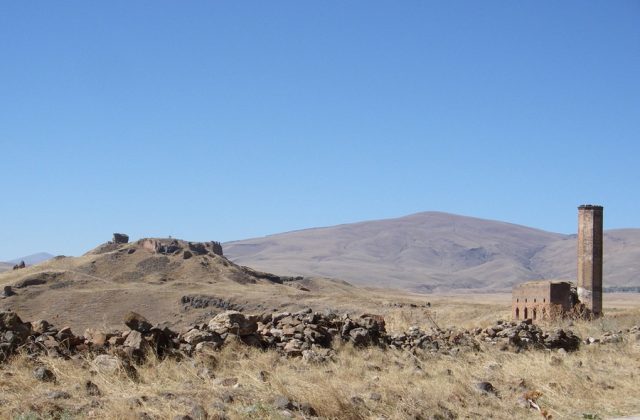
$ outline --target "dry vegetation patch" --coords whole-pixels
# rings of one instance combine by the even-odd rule
[[[152,418],[255,418],[278,419],[291,417],[302,418],[398,419],[509,418],[541,418],[541,412],[531,406],[533,402],[546,415],[555,418],[602,418],[640,413],[640,401],[637,397],[638,372],[640,367],[640,347],[632,337],[618,343],[583,346],[579,352],[537,351],[512,352],[498,350],[497,346],[483,345],[481,351],[461,353],[455,356],[418,351],[412,352],[371,347],[363,349],[339,342],[334,343],[335,356],[322,364],[308,363],[299,358],[287,358],[272,350],[264,351],[235,342],[226,343],[223,350],[180,360],[150,357],[136,369],[137,375],[130,375],[121,367],[112,371],[94,364],[92,354],[68,361],[58,358],[17,356],[0,368],[0,417],[22,419],[53,418],[109,418],[113,419]],[[604,325],[624,328],[638,319],[637,312],[632,312],[595,323],[573,323],[578,330],[595,333]],[[55,381],[41,381],[32,374],[41,365],[55,374]]]
[[[522,399],[527,393],[538,392],[537,404],[555,418],[576,418],[584,414],[598,416],[631,414],[640,411],[640,403],[635,396],[640,364],[640,354],[631,342],[615,345],[589,347],[577,353],[567,354],[535,351],[518,354],[488,349],[455,357],[390,351],[373,348],[362,350],[347,346],[340,347],[334,360],[318,365],[304,363],[299,359],[284,358],[272,351],[262,351],[239,345],[230,345],[214,356],[179,361],[151,359],[137,369],[139,378],[133,380],[122,371],[106,372],[93,370],[89,359],[69,360],[42,358],[36,363],[22,355],[3,367],[0,385],[3,399],[0,414],[4,418],[171,418],[179,416],[218,418],[274,418],[319,416],[325,418],[535,418],[541,415]],[[55,373],[56,382],[44,382],[35,378],[32,372],[40,364]],[[496,391],[482,389],[481,382],[489,382]]]

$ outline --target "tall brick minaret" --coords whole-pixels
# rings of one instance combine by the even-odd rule
[[[578,257],[577,284],[578,298],[595,318],[602,314],[602,291],[603,269],[603,207],[595,205],[582,205],[578,207],[578,240],[577,253]]]

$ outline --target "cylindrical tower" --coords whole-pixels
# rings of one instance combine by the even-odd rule
[[[577,286],[578,296],[580,300],[595,318],[602,314],[602,289],[603,267],[603,207],[595,205],[582,205],[578,207],[578,242],[577,251],[578,257]]]

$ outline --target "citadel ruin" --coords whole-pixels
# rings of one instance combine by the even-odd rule
[[[551,319],[571,314],[583,317],[594,318],[602,315],[603,244],[603,207],[596,205],[580,205],[578,210],[577,280],[575,289],[569,281],[551,281],[547,280],[526,282],[515,286],[512,291],[512,319],[517,320],[529,319],[536,321]]]

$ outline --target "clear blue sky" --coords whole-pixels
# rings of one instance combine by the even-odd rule
[[[115,230],[137,237],[170,235],[192,240],[234,240],[295,229],[406,215],[418,211],[435,210],[506,221],[559,232],[575,232],[577,205],[590,202],[605,205],[605,228],[640,227],[640,1],[327,1],[185,2],[155,1],[21,1],[0,3],[0,140],[2,181],[0,261],[39,251],[75,256],[109,239]]]

